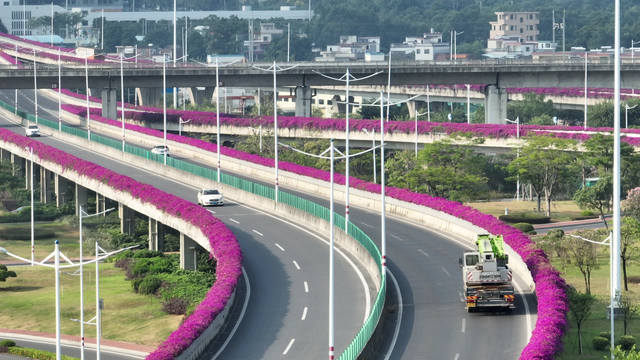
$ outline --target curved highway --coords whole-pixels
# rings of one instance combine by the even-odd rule
[[[245,315],[232,339],[221,353],[220,359],[268,359],[286,356],[293,359],[324,357],[328,352],[328,266],[329,258],[327,238],[324,234],[318,235],[285,220],[259,211],[248,206],[228,201],[224,207],[210,208],[236,235],[242,247],[244,255],[244,268],[249,280],[250,295]],[[366,305],[373,293],[364,282],[367,275],[346,257],[336,254],[336,289],[349,289],[349,292],[337,292],[335,313],[336,353],[340,354],[349,344],[359,331],[368,312]],[[194,202],[197,189],[163,178],[155,174],[128,165],[49,137],[44,136],[36,140],[123,174],[172,194]],[[24,135],[24,128],[1,118],[0,126]],[[47,98],[39,96],[39,103],[45,104]],[[46,118],[46,111],[38,114]]]
[[[394,313],[389,317],[393,323],[386,326],[385,339],[379,355],[379,359],[414,359],[426,357],[436,359],[465,359],[470,358],[483,359],[498,358],[513,359],[518,358],[528,339],[536,320],[535,314],[537,305],[534,297],[518,276],[513,278],[520,295],[515,298],[517,308],[510,314],[498,313],[465,313],[462,293],[462,275],[457,263],[463,250],[469,248],[470,244],[453,236],[401,218],[387,215],[386,228],[388,267],[392,274],[389,278],[389,288],[395,296],[394,278],[398,285],[401,302],[394,296],[390,301]],[[380,246],[380,213],[351,206],[350,220],[360,227]],[[57,121],[57,103],[43,96],[38,96],[39,105],[52,109],[55,116],[39,112],[42,117]],[[281,186],[282,190],[307,199],[328,207],[329,200]],[[228,172],[233,175],[268,186],[273,186],[270,182],[247,178],[241,174]],[[13,92],[7,96],[5,91],[0,97],[4,102],[13,103]],[[336,287],[336,295],[346,290],[350,293],[350,288]],[[206,167],[211,165],[181,158]],[[33,102],[24,109],[32,113]],[[19,105],[27,101],[19,99]],[[30,92],[24,91],[23,96]]]

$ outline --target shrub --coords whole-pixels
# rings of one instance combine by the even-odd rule
[[[505,222],[510,223],[517,223],[526,222],[530,224],[542,224],[550,222],[551,218],[546,216],[536,216],[520,214],[521,215],[503,215],[499,216],[499,219]]]
[[[591,216],[579,216],[571,217],[571,220],[576,221],[583,220],[596,219],[600,217],[597,215],[593,215]]]
[[[593,211],[589,210],[585,210],[580,213],[581,216],[592,216],[594,215]]]
[[[135,278],[131,280],[132,290],[136,293],[140,292],[139,291],[139,287],[144,278]]]
[[[54,353],[41,350],[26,348],[17,347],[17,346],[8,348],[8,353],[14,355],[20,356],[26,358],[41,360],[56,360],[56,354]],[[71,356],[62,355],[61,360],[77,360],[77,358],[69,357]]]
[[[132,257],[136,259],[147,258],[164,257],[164,253],[159,251],[147,250],[146,249],[142,250],[134,251]]]
[[[130,270],[135,261],[133,259],[129,258],[124,258],[115,261],[114,265],[116,268],[120,268],[124,270]]]
[[[162,285],[162,281],[159,277],[155,276],[148,276],[143,278],[139,285],[138,290],[139,294],[150,295],[154,295]]]
[[[3,353],[8,353],[8,349],[10,348],[6,347],[0,346],[0,354]]]
[[[175,269],[175,265],[168,259],[163,257],[161,258],[149,258],[137,259],[132,269],[132,274],[136,276],[141,276],[173,272]]]
[[[0,239],[7,240],[31,240],[31,230],[30,226],[12,226],[3,229],[0,233]],[[34,239],[38,240],[43,239],[53,238],[55,235],[55,231],[48,229],[34,228]]]
[[[14,341],[10,340],[4,340],[0,341],[0,347],[15,347],[16,345],[16,343]]]
[[[534,231],[534,227],[529,223],[521,222],[523,223],[517,223],[512,226],[525,233],[529,233]]]
[[[627,351],[632,349],[636,342],[636,340],[634,336],[628,335],[623,335],[618,339],[617,344],[621,346],[622,350],[627,350]]]
[[[611,333],[610,331],[606,331],[604,332],[600,332],[598,335],[598,337],[601,337],[606,339],[610,342],[611,337]]]
[[[599,350],[604,350],[609,348],[610,346],[610,340],[604,337],[598,336],[593,338],[592,343],[594,349]]]
[[[113,263],[117,263],[119,259],[120,260],[129,258],[133,258],[133,251],[129,249],[122,252],[116,254],[105,259],[105,262]]]
[[[181,315],[186,314],[188,303],[187,301],[179,298],[170,298],[162,303],[162,310],[168,314],[177,315]]]

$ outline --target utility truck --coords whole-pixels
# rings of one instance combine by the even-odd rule
[[[476,243],[477,250],[465,250],[458,263],[463,270],[464,293],[467,312],[473,312],[483,308],[487,309],[494,308],[509,311],[515,307],[514,300],[514,289],[512,283],[512,271],[508,266],[508,256],[504,250],[504,242],[502,236],[493,236],[484,234],[478,236]]]

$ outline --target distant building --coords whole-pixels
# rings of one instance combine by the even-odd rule
[[[275,27],[275,23],[260,23],[260,31],[253,33],[253,41],[248,40],[244,41],[244,48],[247,49],[246,53],[250,54],[249,47],[253,45],[253,56],[256,61],[262,58],[266,49],[271,43],[274,39],[274,35],[282,35],[285,31],[282,29],[278,29]]]
[[[538,41],[539,31],[539,12],[495,12],[498,21],[490,22],[491,28],[490,35],[490,39],[495,39],[507,36],[511,37],[515,36],[519,36],[522,41],[534,42]]]
[[[340,43],[335,45],[328,45],[325,51],[320,52],[321,57],[316,57],[315,61],[321,62],[334,61],[355,61],[362,60],[367,61],[365,54],[374,54],[380,52],[380,37],[359,37],[352,35],[348,35],[346,36],[340,36]],[[372,59],[371,55],[368,59]],[[377,60],[369,60],[373,62]]]
[[[392,43],[390,49],[392,57],[397,56],[413,57],[414,60],[419,61],[429,61],[434,60],[439,57],[438,54],[446,54],[448,58],[450,51],[450,43],[442,43],[442,33],[435,33],[432,28],[430,33],[424,33],[422,37],[418,37],[414,36],[406,37],[404,43]]]

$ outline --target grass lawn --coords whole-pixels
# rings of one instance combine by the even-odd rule
[[[524,214],[533,215],[544,215],[544,200],[542,204],[542,212],[538,213],[537,211],[537,201],[501,201],[499,202],[489,202],[467,203],[467,205],[477,209],[486,214],[490,214],[496,217],[505,214],[505,208],[508,208],[510,215]],[[577,205],[572,201],[568,200],[569,201],[555,201],[551,203],[551,214],[552,222],[557,221],[568,221],[572,217],[579,216],[581,211]]]
[[[160,301],[154,297],[139,295],[132,292],[130,282],[125,280],[124,271],[114,268],[113,264],[100,264],[100,297],[104,299],[102,337],[106,339],[130,342],[143,345],[156,346],[181,324],[182,316],[169,315],[161,311]],[[53,268],[23,266],[8,267],[17,273],[17,278],[10,278],[5,282],[0,282],[0,303],[3,310],[0,313],[0,327],[7,328],[55,333],[55,277]],[[80,336],[80,324],[69,319],[80,319],[80,287],[79,276],[60,275],[61,292],[61,329],[63,334]],[[56,233],[55,239],[35,240],[35,258],[40,261],[54,250],[54,240],[60,240],[60,250],[71,259],[79,256],[79,242],[78,229],[57,223],[37,223],[37,227],[53,228]],[[95,265],[84,266],[84,290],[85,322],[95,317]],[[30,259],[30,241],[14,241],[0,240],[0,246],[15,254]],[[85,336],[95,338],[95,326],[85,325]],[[0,262],[15,261],[6,255],[0,253]],[[0,224],[0,232],[7,227],[16,225]],[[77,268],[66,270],[73,273]],[[85,250],[85,255],[93,255]]]
[[[50,239],[34,240],[35,260],[41,260],[53,252],[55,247],[54,242],[60,240],[60,251],[70,258],[79,258],[79,230],[76,228],[59,223],[47,222],[38,222],[34,224],[36,229],[48,229],[54,231],[56,235]],[[4,240],[0,239],[0,247],[4,247],[8,251],[16,255],[29,259],[31,258],[31,240]],[[21,223],[19,224],[0,224],[0,233],[5,229],[12,227],[30,227],[29,223]],[[0,261],[16,261],[14,259],[5,254],[0,254]],[[90,256],[95,255],[84,249],[84,255]]]
[[[597,297],[597,302],[589,319],[583,323],[583,349],[586,354],[578,355],[577,329],[573,320],[569,316],[569,321],[571,328],[564,340],[564,352],[558,359],[570,359],[601,360],[606,356],[610,356],[609,350],[603,351],[594,350],[591,342],[593,338],[603,331],[610,331],[610,321],[606,317],[606,307],[610,303],[609,284],[609,253],[602,251],[599,256],[600,268],[592,272],[591,279],[591,292]],[[582,274],[576,266],[567,265],[563,268],[561,262],[557,257],[552,257],[552,263],[563,275],[567,282],[580,291],[585,292],[585,283]],[[640,342],[640,319],[631,320],[628,335],[634,335]],[[640,284],[629,282],[629,292],[636,303],[640,303]],[[634,280],[640,278],[640,266],[633,262],[627,268],[628,276]],[[615,338],[618,339],[623,333],[622,319],[615,319]],[[624,282],[621,287],[624,291]]]

